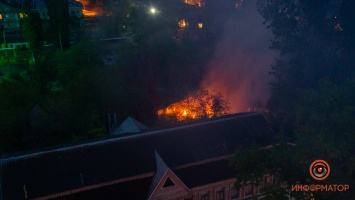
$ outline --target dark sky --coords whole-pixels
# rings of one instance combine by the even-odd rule
[[[221,36],[217,43],[212,60],[208,66],[208,73],[202,84],[210,90],[214,90],[221,93],[230,103],[232,112],[246,111],[250,106],[254,107],[259,102],[265,104],[270,92],[269,82],[271,77],[268,73],[271,69],[270,66],[274,61],[275,53],[268,48],[271,43],[272,33],[263,24],[263,18],[258,12],[256,6],[256,0],[244,0],[242,8],[234,18],[227,14],[222,12],[217,13],[221,15],[225,15],[223,29]]]

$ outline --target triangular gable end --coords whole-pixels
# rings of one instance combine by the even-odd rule
[[[156,151],[155,153],[157,165],[157,172],[153,180],[148,196],[148,200],[160,199],[162,197],[171,196],[168,194],[172,194],[172,193],[178,197],[187,195],[189,191],[189,189],[176,175],[166,164],[164,161]]]
[[[148,199],[149,200],[161,199],[168,196],[172,198],[177,198],[179,197],[188,195],[189,191],[189,189],[175,174],[172,170],[168,169],[164,175],[152,192]],[[172,194],[176,195],[176,197],[171,196]]]
[[[175,186],[175,184],[171,179],[170,177],[167,177],[167,179],[163,185],[163,188],[166,188],[171,186]]]

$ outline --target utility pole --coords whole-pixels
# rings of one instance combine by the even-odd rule
[[[2,28],[4,42],[4,45],[6,45],[6,38],[5,29],[2,25],[0,28],[1,30]],[[6,48],[6,47],[5,46],[5,48]]]
[[[59,33],[59,40],[61,51],[62,55],[63,53],[62,40],[61,36],[60,29],[58,29]]]

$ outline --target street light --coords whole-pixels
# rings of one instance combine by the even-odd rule
[[[156,8],[152,7],[150,9],[150,13],[152,14],[156,14],[157,12]]]

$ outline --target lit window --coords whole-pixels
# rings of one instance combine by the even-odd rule
[[[198,28],[202,29],[203,27],[203,23],[198,23]]]
[[[23,13],[19,13],[19,17],[22,19],[24,17]]]
[[[3,18],[1,13],[0,16],[0,20],[4,19]]]

